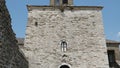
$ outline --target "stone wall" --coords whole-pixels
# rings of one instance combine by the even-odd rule
[[[11,20],[10,16],[5,4],[5,0],[0,0],[0,68],[28,68],[28,63],[21,51],[20,52],[19,48],[17,44],[17,41],[15,35],[15,34],[12,29]]]
[[[41,6],[28,6],[29,13],[28,14],[28,21],[26,33],[25,43],[24,48],[23,50],[29,62],[29,67],[32,68],[59,68],[63,65],[66,65],[70,67],[68,68],[109,68],[108,61],[107,51],[105,39],[104,34],[104,30],[102,20],[102,16],[101,11],[102,7],[96,7],[98,6],[93,7],[87,6],[79,6],[69,7],[65,7],[64,10],[58,8],[60,7]],[[66,51],[62,51],[61,44],[61,40],[66,40],[67,45],[67,49]]]

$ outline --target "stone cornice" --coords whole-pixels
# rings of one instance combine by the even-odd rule
[[[32,5],[27,5],[27,7],[28,11],[35,10],[49,10],[50,11],[62,9],[69,10],[102,10],[104,8],[101,6],[46,6]]]

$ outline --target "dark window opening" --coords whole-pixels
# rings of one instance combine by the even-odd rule
[[[0,11],[1,12],[2,12],[1,8]]]
[[[35,22],[35,26],[38,26],[38,22]]]
[[[115,54],[114,50],[108,50],[108,55],[109,65],[110,67],[114,67],[115,65]]]
[[[63,0],[63,4],[68,4],[68,0]]]
[[[61,68],[71,68],[67,65],[63,65],[61,66],[59,67]]]

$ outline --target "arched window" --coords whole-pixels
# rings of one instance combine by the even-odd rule
[[[67,52],[67,42],[64,40],[62,40],[61,43],[61,50],[65,52],[66,50]]]
[[[61,68],[71,68],[67,65],[63,65],[61,66],[59,67]]]

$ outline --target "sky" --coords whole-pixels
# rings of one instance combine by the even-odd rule
[[[120,41],[120,6],[119,8],[120,4],[120,0],[74,0],[74,5],[77,6],[102,6],[104,7],[102,11],[103,17],[104,28],[105,30],[104,29],[106,39],[114,40],[119,41]],[[7,6],[12,19],[12,27],[15,33],[16,33],[16,37],[25,37],[26,26],[27,22],[28,14],[26,5],[49,5],[49,0],[6,0],[6,4]]]

